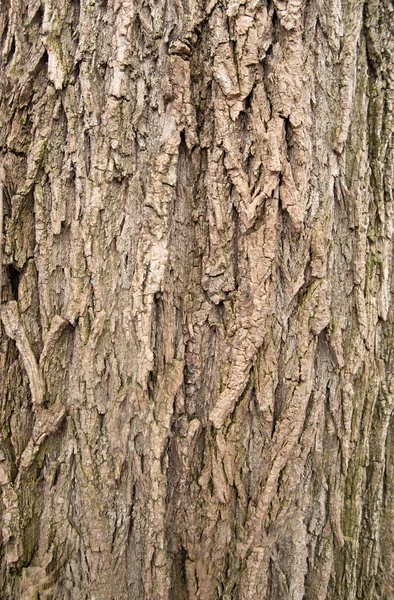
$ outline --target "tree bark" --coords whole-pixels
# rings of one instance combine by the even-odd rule
[[[394,8],[391,0],[122,0],[2,0],[0,11],[1,65],[0,127],[4,233],[1,321],[0,596],[9,600],[303,600],[391,598],[391,561],[393,530],[393,408],[394,404],[393,225]]]

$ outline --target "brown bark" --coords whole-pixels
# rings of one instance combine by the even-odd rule
[[[301,600],[390,598],[392,545],[394,356],[392,255],[393,189],[394,12],[391,0],[210,0],[81,0],[3,0],[0,9],[1,64],[0,129],[4,219],[4,244],[1,318],[0,596],[7,599],[106,600]]]

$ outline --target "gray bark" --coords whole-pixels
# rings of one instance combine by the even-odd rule
[[[4,234],[1,319],[0,596],[9,600],[302,600],[390,598],[393,525],[393,408],[394,404],[393,223],[394,8],[391,0],[172,0],[1,0],[0,132]]]

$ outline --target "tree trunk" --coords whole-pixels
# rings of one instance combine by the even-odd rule
[[[0,597],[9,600],[304,600],[390,598],[393,524],[394,401],[393,224],[394,8],[391,0],[133,0],[2,0],[0,11],[1,60],[0,125],[4,227],[0,363],[1,456]]]

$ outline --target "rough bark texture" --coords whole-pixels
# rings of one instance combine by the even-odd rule
[[[393,173],[394,7],[389,0],[84,0],[2,0],[0,5],[1,79],[0,130],[4,212],[4,243],[1,321],[1,482],[0,596],[8,600],[303,600],[389,598],[392,548],[394,356],[393,276]]]

